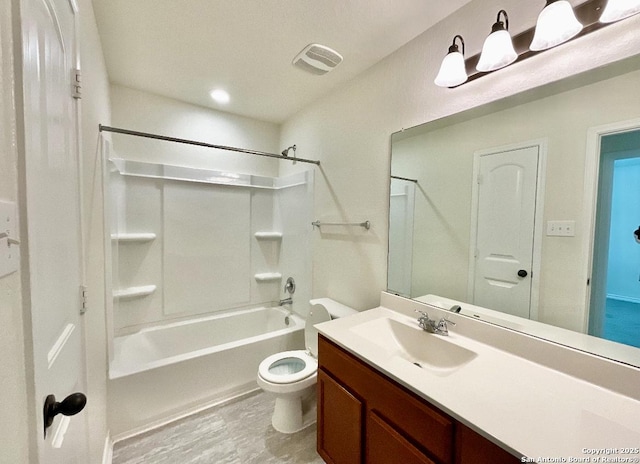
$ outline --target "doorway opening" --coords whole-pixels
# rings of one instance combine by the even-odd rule
[[[589,319],[589,334],[632,346],[640,347],[640,129],[627,132],[606,135],[601,138],[594,240],[592,278]]]

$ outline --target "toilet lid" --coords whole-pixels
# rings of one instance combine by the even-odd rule
[[[259,373],[260,377],[268,382],[279,384],[290,384],[304,379],[314,374],[317,370],[317,361],[303,350],[296,350],[277,353],[268,357],[259,364]]]
[[[318,333],[314,326],[320,323],[330,321],[331,317],[326,308],[323,305],[315,304],[311,306],[305,325],[305,347],[313,357],[317,358],[318,354]]]

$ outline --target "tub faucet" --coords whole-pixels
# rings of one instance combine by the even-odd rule
[[[438,321],[431,319],[427,312],[416,310],[414,311],[421,314],[420,315],[417,320],[420,327],[425,331],[435,334],[439,335],[448,336],[448,327],[447,322],[453,325],[457,325],[454,322],[444,317]]]
[[[289,298],[283,299],[279,301],[279,306],[282,306],[286,304],[292,304],[292,299],[290,296]]]

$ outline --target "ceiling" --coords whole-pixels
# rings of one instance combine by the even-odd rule
[[[261,120],[281,123],[309,104],[351,79],[388,55],[470,0],[178,0],[92,0],[111,83],[133,88],[191,103]],[[315,76],[292,66],[292,59],[309,43],[317,43],[331,47],[343,55],[344,61],[331,72],[323,76]],[[232,99],[228,105],[216,104],[208,94],[215,88],[224,88]]]

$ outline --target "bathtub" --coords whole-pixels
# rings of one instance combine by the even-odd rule
[[[254,308],[148,328],[132,334],[116,337],[113,342],[113,355],[109,370],[108,401],[109,424],[113,438],[119,439],[136,434],[217,403],[255,390],[258,365],[268,355],[281,351],[304,348],[304,319],[281,308]]]

